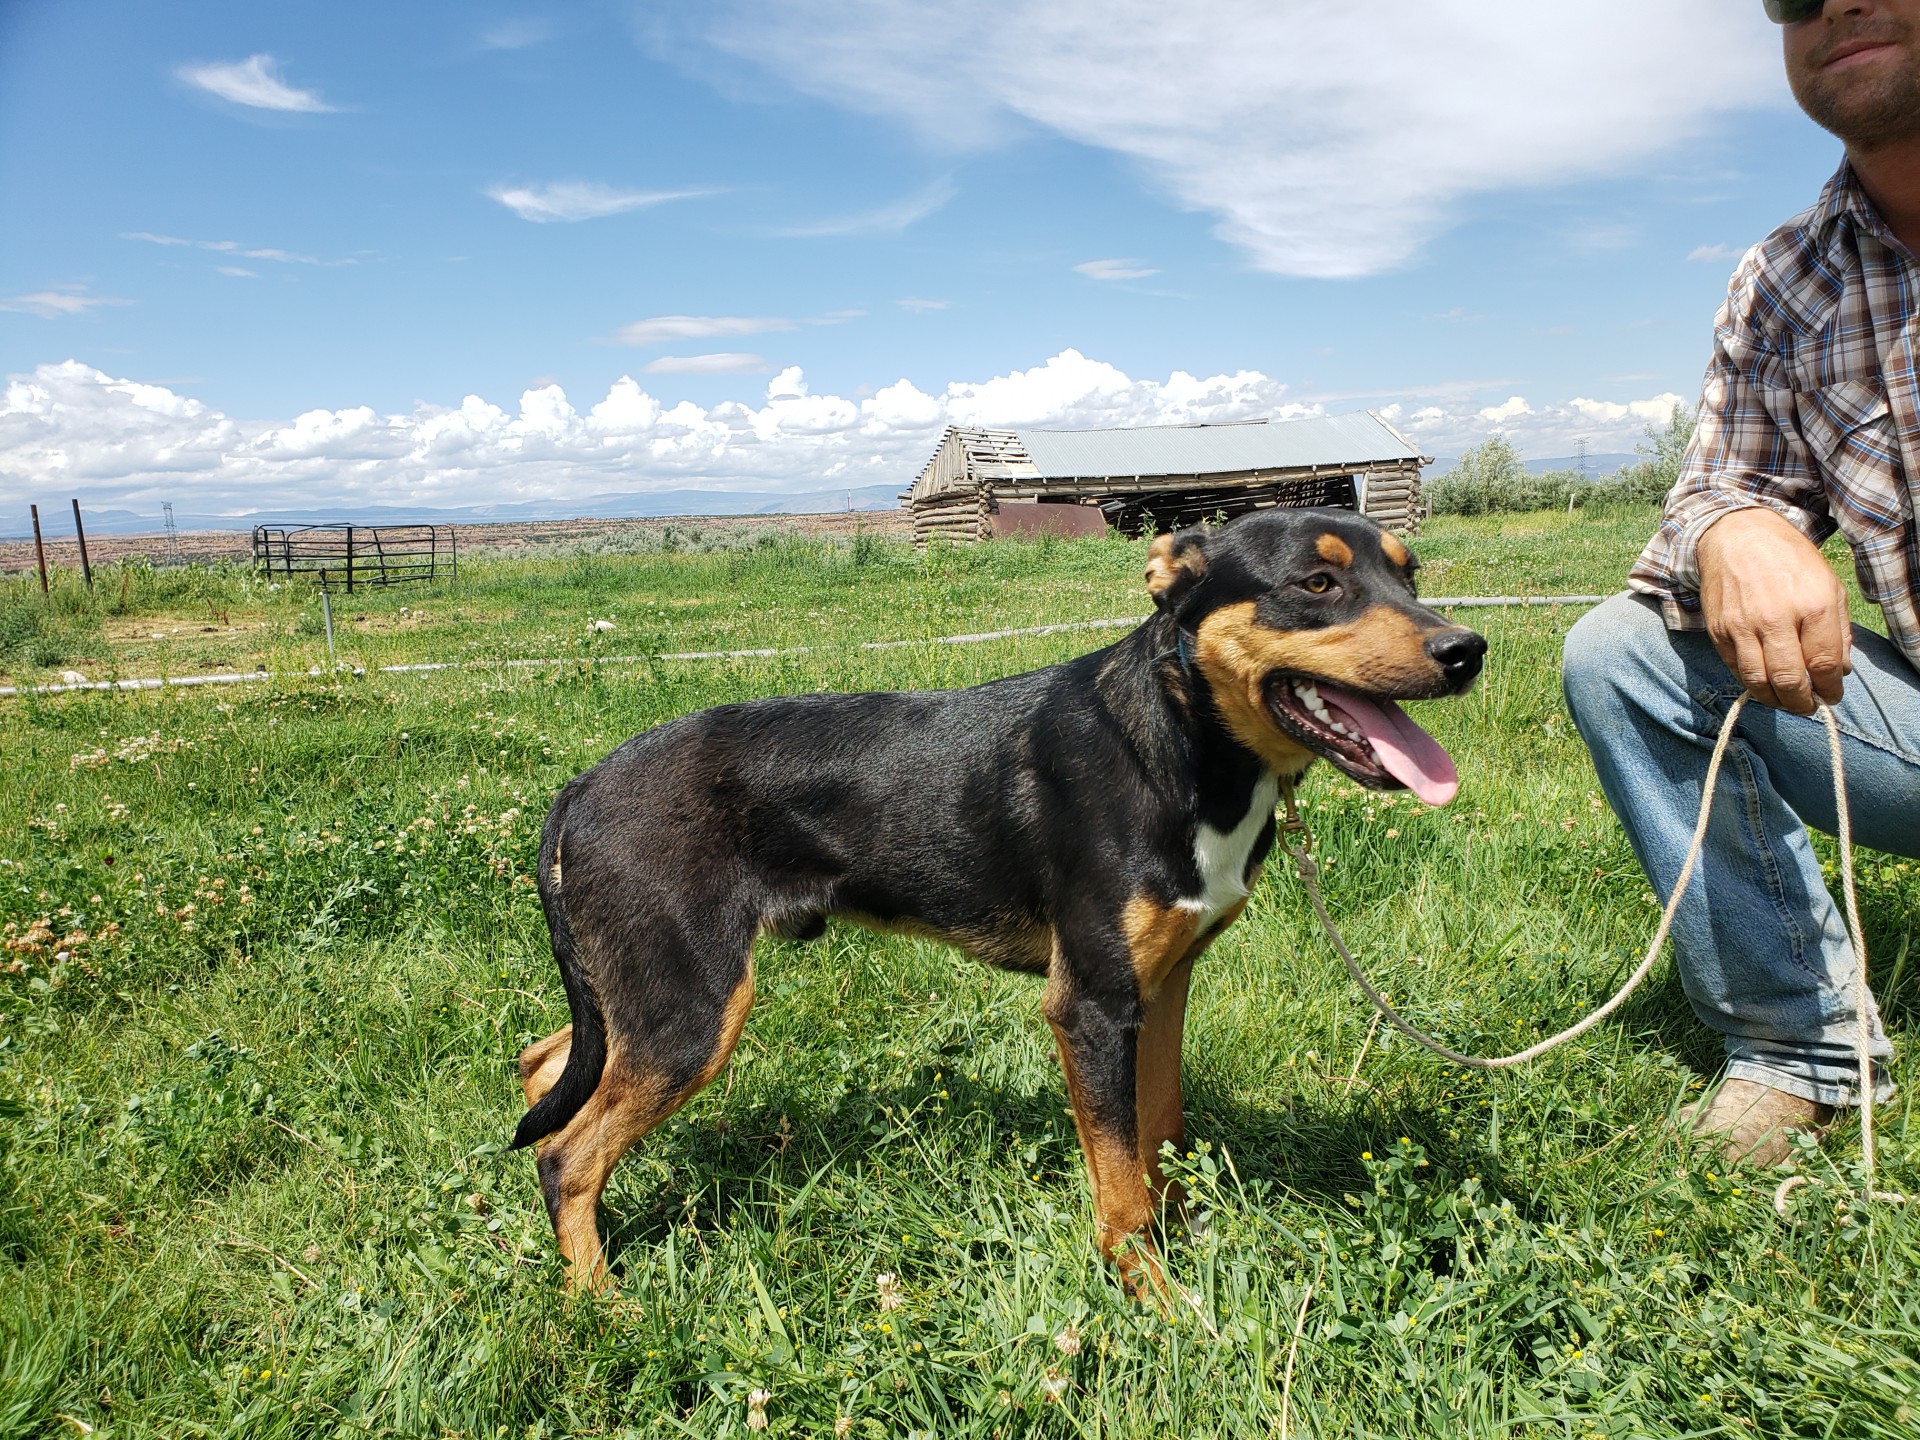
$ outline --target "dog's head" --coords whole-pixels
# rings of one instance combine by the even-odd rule
[[[1444,805],[1459,788],[1454,767],[1442,748],[1398,708],[1396,701],[1463,694],[1478,675],[1487,646],[1482,636],[1418,604],[1413,581],[1417,562],[1400,539],[1352,512],[1318,509],[1257,511],[1217,529],[1202,527],[1159,536],[1150,547],[1146,575],[1149,593],[1180,629],[1182,653],[1207,684],[1222,723],[1237,741],[1282,775],[1298,774],[1318,755],[1372,789],[1411,788],[1425,802]]]

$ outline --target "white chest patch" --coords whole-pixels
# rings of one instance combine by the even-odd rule
[[[1255,783],[1246,815],[1229,831],[1224,832],[1202,823],[1195,835],[1195,860],[1200,878],[1200,894],[1175,901],[1178,908],[1195,913],[1200,931],[1204,932],[1247,895],[1246,873],[1249,857],[1265,826],[1274,814],[1278,796],[1278,779],[1269,772]]]

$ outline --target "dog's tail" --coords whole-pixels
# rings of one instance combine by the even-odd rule
[[[550,931],[552,947],[571,1013],[572,1033],[567,1059],[555,1085],[526,1112],[517,1126],[510,1148],[520,1149],[562,1129],[587,1101],[599,1084],[606,1058],[606,1035],[604,1017],[590,980],[580,966],[563,894],[563,836],[567,800],[564,791],[544,827],[537,878],[538,890]]]

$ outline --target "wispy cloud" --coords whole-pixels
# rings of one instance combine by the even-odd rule
[[[776,317],[664,315],[634,322],[622,327],[614,336],[618,343],[636,346],[645,346],[684,340],[793,330],[793,320]]]
[[[842,324],[865,317],[867,313],[864,309],[842,309],[807,318],[804,323],[815,326],[829,326]]]
[[[1144,278],[1161,273],[1159,269],[1146,266],[1141,260],[1110,258],[1085,261],[1073,266],[1074,270],[1096,281],[1120,281]]]
[[[322,266],[351,266],[359,262],[352,258],[323,260],[315,256],[274,247],[250,247],[241,242],[229,240],[199,240],[149,232],[123,232],[120,238],[167,247],[185,247],[246,258],[280,263]]]
[[[48,290],[0,299],[0,310],[36,315],[45,318],[56,318],[82,314],[100,307],[131,305],[136,302],[123,298],[91,294],[83,284],[61,285]]]
[[[529,17],[499,22],[482,31],[478,38],[478,44],[482,49],[508,51],[526,48],[543,42],[552,36],[554,29],[552,22],[543,17]]]
[[[1737,258],[1740,252],[1723,243],[1697,246],[1686,257],[1689,262],[1726,262]]]
[[[313,91],[295,88],[284,81],[272,56],[263,53],[252,55],[243,61],[182,66],[174,73],[183,81],[220,98],[241,106],[282,112],[313,113],[332,112],[336,107],[326,103]]]
[[[258,272],[244,267],[231,265],[220,265],[215,267],[216,271],[221,274],[233,277],[258,278]]]
[[[904,297],[895,302],[899,307],[915,312],[923,312],[949,309],[951,302],[917,297]]]
[[[784,237],[803,238],[899,234],[918,221],[938,211],[952,199],[956,192],[952,179],[944,177],[926,188],[893,204],[848,216],[782,228],[775,232]]]
[[[1565,238],[1567,246],[1573,253],[1585,255],[1602,253],[1630,248],[1640,240],[1641,229],[1635,222],[1622,220],[1592,220],[1567,232]]]
[[[494,186],[484,193],[525,220],[535,223],[576,222],[618,214],[675,200],[693,198],[712,193],[706,190],[642,191],[619,188],[595,182],[562,181],[540,186]]]
[[[761,355],[739,352],[720,352],[691,356],[662,356],[648,363],[644,368],[647,373],[672,373],[714,375],[725,374],[762,373],[772,368]]]
[[[983,149],[1031,128],[1130,160],[1179,207],[1215,216],[1218,234],[1266,271],[1317,277],[1365,276],[1408,264],[1477,197],[1567,184],[1651,166],[1747,108],[1788,103],[1768,30],[1722,0],[1616,0],[1601,7],[1494,0],[1468,5],[1389,0],[1363,7],[1276,5],[1270,0],[1224,0],[1183,10],[1180,25],[1168,25],[1166,7],[1139,0],[969,0],[930,24],[925,0],[843,0],[814,6],[775,0],[710,0],[686,27],[714,50],[754,62],[801,91],[913,129],[934,149]]]

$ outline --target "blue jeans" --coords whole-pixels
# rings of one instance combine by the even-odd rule
[[[1751,702],[1742,712],[1719,781],[1701,864],[1676,915],[1671,937],[1682,986],[1698,1017],[1723,1035],[1730,1074],[1821,1103],[1856,1104],[1858,1091],[1856,962],[1842,916],[1823,880],[1806,826],[1832,832],[1836,822],[1824,723]],[[1709,758],[1727,709],[1743,689],[1704,632],[1668,631],[1655,601],[1621,594],[1583,616],[1566,637],[1563,684],[1569,709],[1593,756],[1602,788],[1662,902],[1669,897],[1690,842]],[[1854,838],[1861,846],[1920,857],[1920,674],[1885,637],[1854,627],[1853,669],[1836,712],[1842,734]],[[1875,1061],[1892,1054],[1869,995]],[[1875,1063],[1876,1100],[1893,1093],[1881,1064]]]

